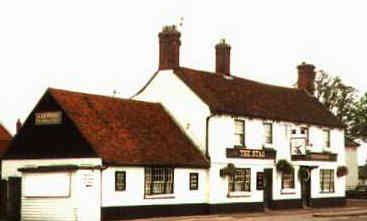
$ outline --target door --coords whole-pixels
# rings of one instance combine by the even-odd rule
[[[7,196],[7,181],[3,179],[0,182],[0,218],[4,218],[6,216],[6,212]]]
[[[11,220],[18,221],[20,220],[21,208],[21,178],[19,177],[9,177],[8,184],[8,200],[7,215],[10,219]]]
[[[307,208],[311,207],[311,172],[310,168],[306,167],[301,167],[301,169],[305,171],[302,176],[301,179],[301,183],[302,199],[303,207],[306,208]]]
[[[272,189],[273,183],[272,184],[273,178],[273,169],[264,169],[264,204],[264,208],[266,209],[270,209],[272,206],[272,197],[273,193]]]

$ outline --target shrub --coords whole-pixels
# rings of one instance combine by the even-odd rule
[[[293,167],[288,161],[283,159],[284,160],[279,160],[276,165],[276,168],[278,172],[286,173],[290,173],[293,172],[294,168]]]
[[[348,173],[348,168],[345,166],[339,166],[337,169],[337,173],[336,173],[338,177],[346,176]]]
[[[229,176],[233,176],[235,174],[236,170],[236,169],[233,163],[228,163],[228,165],[220,170],[220,176],[222,177]]]

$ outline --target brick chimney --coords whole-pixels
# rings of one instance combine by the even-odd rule
[[[22,124],[19,118],[16,123],[16,132],[17,134],[20,130],[22,126]]]
[[[230,53],[231,47],[230,45],[226,43],[225,39],[223,39],[215,46],[216,52],[216,73],[222,73],[226,75],[230,75]]]
[[[311,64],[306,64],[304,61],[301,65],[297,66],[298,72],[298,78],[297,85],[299,89],[302,89],[307,90],[312,96],[314,93],[314,82],[316,74],[314,70],[315,68],[315,66]]]
[[[160,49],[159,54],[159,70],[170,69],[172,69],[179,66],[179,50],[181,43],[180,38],[181,34],[180,32],[176,30],[176,25],[171,25],[173,26],[164,26],[162,30],[159,34],[159,44]]]

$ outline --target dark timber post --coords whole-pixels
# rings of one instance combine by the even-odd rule
[[[9,195],[8,201],[7,216],[11,221],[20,221],[21,215],[21,178],[19,177],[9,177],[8,185]]]
[[[272,188],[273,184],[273,169],[264,169],[264,193],[263,191],[264,199],[264,209],[268,209],[272,208],[273,194]]]
[[[6,215],[6,211],[7,195],[7,181],[2,179],[0,182],[0,218],[4,218]]]

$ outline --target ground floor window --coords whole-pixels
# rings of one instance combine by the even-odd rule
[[[282,189],[291,189],[295,188],[294,175],[294,171],[293,171],[289,173],[282,173],[282,179],[281,181]]]
[[[334,186],[334,170],[332,169],[321,169],[320,172],[320,188],[321,192],[328,193],[334,192],[335,191]]]
[[[126,172],[124,171],[116,171],[115,174],[115,191],[125,191],[126,189]]]
[[[174,170],[175,169],[171,168],[151,167],[153,168],[145,168],[145,195],[164,194],[169,194],[173,193],[174,177]]]
[[[190,173],[190,190],[198,190],[198,175],[199,177],[198,173]]]
[[[230,176],[229,177],[229,192],[250,192],[251,176],[251,172],[250,168],[237,168],[234,175]]]

